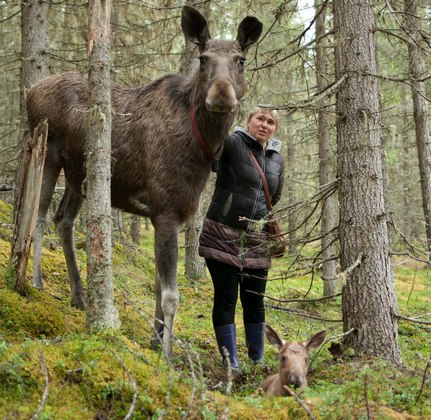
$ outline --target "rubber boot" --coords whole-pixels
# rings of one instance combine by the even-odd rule
[[[246,343],[248,351],[248,356],[255,364],[263,360],[264,352],[264,329],[265,323],[254,323],[252,324],[244,324],[245,332]]]
[[[236,333],[236,324],[228,324],[230,325],[214,326],[215,333],[218,346],[223,358],[225,358],[223,351],[223,347],[228,351],[231,368],[233,370],[238,370],[239,366],[237,358]]]

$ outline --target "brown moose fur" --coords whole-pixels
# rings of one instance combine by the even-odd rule
[[[182,10],[182,27],[185,37],[198,46],[200,54],[200,65],[187,77],[176,74],[167,75],[144,87],[130,87],[112,86],[112,205],[125,211],[150,218],[155,229],[156,289],[156,318],[164,322],[155,322],[156,333],[154,340],[163,340],[163,348],[169,355],[172,350],[172,332],[174,316],[178,305],[177,266],[179,225],[196,212],[199,198],[210,171],[211,163],[200,147],[193,133],[190,112],[191,107],[196,108],[196,119],[203,138],[214,153],[220,150],[233,122],[235,108],[245,91],[243,65],[247,49],[257,41],[262,31],[262,25],[255,17],[246,17],[239,26],[237,40],[211,40],[206,20],[196,9],[186,6]],[[46,215],[60,170],[64,169],[67,183],[65,192],[54,219],[65,253],[71,286],[72,304],[81,308],[86,306],[74,250],[72,226],[85,195],[85,164],[86,114],[89,90],[86,78],[77,73],[70,72],[49,77],[31,88],[27,96],[27,106],[31,133],[41,119],[48,118],[49,130],[48,147],[34,247],[35,263],[33,284],[42,289],[41,256],[41,244]]]

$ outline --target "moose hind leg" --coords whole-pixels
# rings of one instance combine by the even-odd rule
[[[57,179],[61,168],[57,166],[50,165],[47,158],[43,174],[43,178],[36,224],[33,245],[33,284],[36,288],[43,289],[43,284],[41,263],[42,253],[42,241],[45,228],[47,215],[54,191]]]
[[[172,346],[174,319],[177,310],[179,299],[178,295],[177,276],[178,246],[179,223],[175,220],[161,217],[157,217],[154,224],[155,230],[155,249],[156,269],[157,273],[156,278],[156,317],[154,329],[157,335],[163,333],[163,349],[169,357],[172,353]]]
[[[66,185],[65,192],[54,216],[54,221],[59,235],[66,261],[71,290],[71,301],[72,305],[82,309],[86,308],[85,298],[79,271],[76,259],[73,234],[74,221],[82,205],[83,201],[82,197],[75,193],[67,183]]]

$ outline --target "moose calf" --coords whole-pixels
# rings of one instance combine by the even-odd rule
[[[308,354],[310,350],[317,347],[322,344],[326,334],[325,330],[321,331],[314,335],[307,341],[302,343],[296,342],[287,342],[281,338],[279,334],[269,325],[265,325],[265,334],[269,342],[279,348],[279,372],[266,378],[263,382],[261,386],[269,395],[278,396],[286,396],[290,394],[284,385],[295,388],[303,388],[307,386],[307,381],[306,377],[308,370]]]

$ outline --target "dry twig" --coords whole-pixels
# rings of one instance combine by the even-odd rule
[[[430,356],[424,370],[421,387],[415,401],[418,402],[421,396],[427,380],[428,378],[428,371],[430,367],[431,363],[431,356]]]
[[[287,385],[283,385],[289,394],[289,395],[293,396],[298,403],[305,411],[309,417],[310,419],[314,420],[316,419],[311,411],[305,403],[305,402],[301,400],[297,394]]]
[[[42,398],[37,411],[36,412],[32,417],[32,420],[33,420],[37,419],[42,412],[44,408],[49,392],[49,374],[44,355],[42,347],[40,343],[40,341],[37,341],[40,352],[40,359],[42,367],[44,372],[45,380],[45,388],[43,393]]]
[[[123,361],[116,352],[112,349],[108,347],[107,348],[116,358],[126,373],[129,381],[132,385],[134,393],[133,397],[132,402],[129,409],[127,414],[124,418],[124,420],[128,420],[131,418],[134,411],[137,399],[138,394],[136,382],[135,381],[131,375],[130,372]]]

